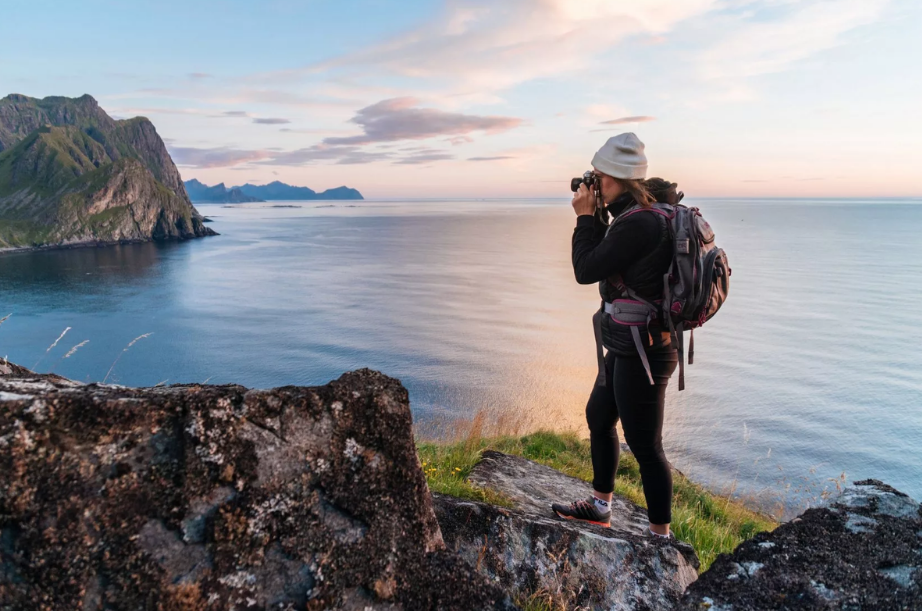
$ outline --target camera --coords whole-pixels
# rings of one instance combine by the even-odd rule
[[[586,171],[582,177],[572,178],[571,181],[571,191],[577,192],[581,184],[586,184],[590,191],[598,188],[598,177],[591,171]]]

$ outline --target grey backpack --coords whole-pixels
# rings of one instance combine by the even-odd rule
[[[645,326],[656,317],[667,324],[679,356],[679,390],[684,390],[684,330],[691,331],[688,350],[688,363],[692,365],[694,358],[694,329],[712,318],[727,298],[731,271],[725,251],[715,245],[715,233],[696,207],[688,207],[679,203],[685,194],[672,190],[667,202],[658,201],[649,208],[643,208],[638,205],[626,210],[615,219],[612,225],[632,214],[650,211],[665,216],[674,246],[672,263],[663,280],[663,300],[652,303],[640,297],[628,287],[623,287],[629,299],[619,299],[603,308],[617,322],[631,327],[635,343],[651,383],[653,382],[647,357],[641,343],[638,327]]]

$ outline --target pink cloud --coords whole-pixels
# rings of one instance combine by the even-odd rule
[[[364,133],[356,136],[325,138],[324,143],[330,145],[360,145],[401,140],[416,140],[439,136],[464,136],[477,130],[489,134],[496,134],[510,130],[522,124],[522,120],[514,117],[469,115],[442,111],[429,108],[419,108],[417,99],[409,97],[385,100],[359,110],[350,121],[361,126]]]
[[[636,123],[642,123],[655,121],[657,119],[652,116],[629,116],[601,122],[602,125],[616,125]]]

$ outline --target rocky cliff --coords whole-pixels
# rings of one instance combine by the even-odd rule
[[[878,481],[857,482],[827,507],[815,509],[722,555],[699,578],[695,553],[687,544],[643,537],[644,511],[624,499],[615,499],[611,530],[552,518],[549,501],[586,495],[590,485],[519,457],[487,451],[468,479],[498,492],[513,504],[510,509],[429,493],[413,443],[407,390],[396,380],[369,370],[351,372],[324,386],[251,390],[238,386],[177,385],[144,389],[79,383],[0,361],[0,610],[39,610],[338,610],[361,611],[514,609],[513,601],[549,600],[541,609],[747,611],[770,609],[922,609],[922,507],[910,498]]]
[[[213,234],[190,202],[180,176],[154,126],[145,118],[114,121],[87,95],[77,98],[51,97],[39,99],[13,94],[0,100],[0,248],[194,238]]]
[[[42,376],[5,364],[0,372],[0,609],[59,610],[305,610],[391,611],[417,609],[471,610],[512,608],[507,595],[445,547],[413,443],[407,393],[398,381],[367,369],[349,373],[321,388],[289,387],[260,391],[234,386],[179,385],[149,389],[75,383],[56,376]]]

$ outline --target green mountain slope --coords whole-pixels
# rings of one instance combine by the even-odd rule
[[[145,118],[117,121],[108,116],[89,95],[76,98],[49,97],[40,100],[14,94],[0,100],[0,248],[150,240],[185,239],[213,234],[190,202],[180,176],[154,126]]]

